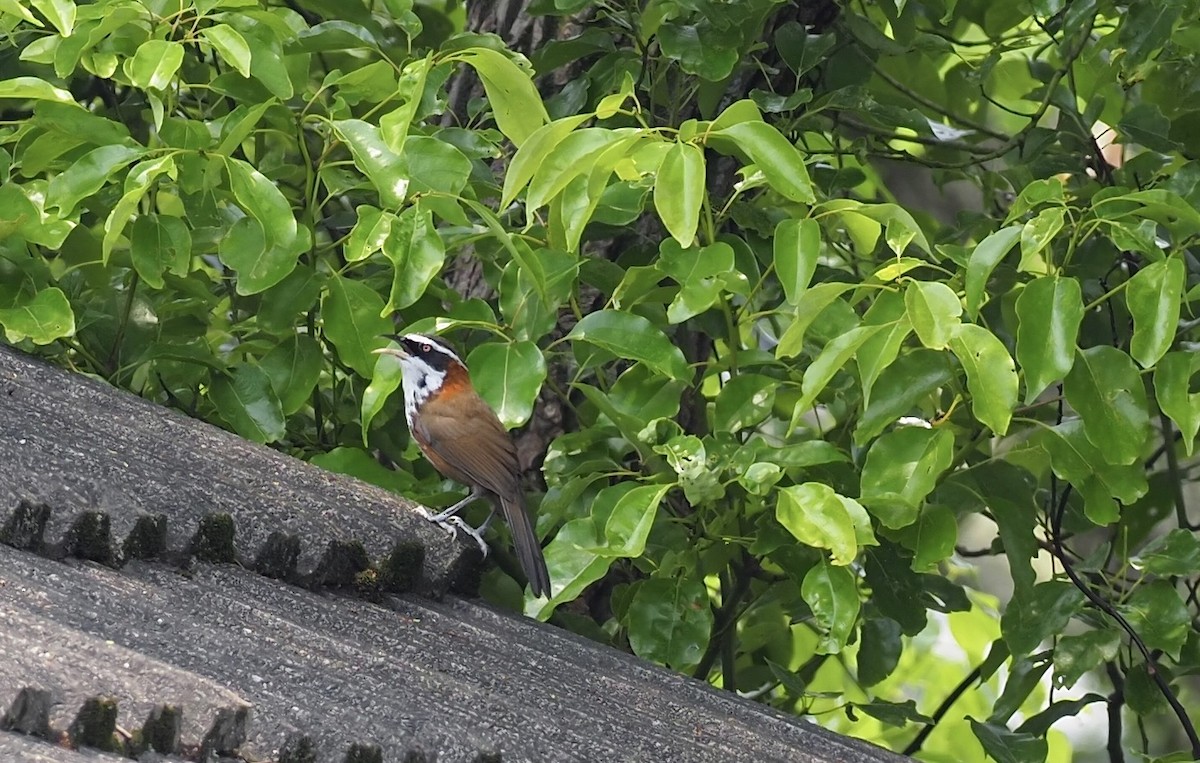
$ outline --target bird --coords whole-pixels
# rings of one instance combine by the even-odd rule
[[[377,354],[394,356],[400,361],[406,420],[412,436],[425,458],[444,476],[472,488],[468,497],[435,514],[425,514],[432,521],[444,527],[462,529],[474,538],[486,556],[488,548],[481,536],[499,507],[510,528],[518,559],[535,598],[550,594],[550,580],[543,553],[530,518],[519,480],[520,467],[514,443],[496,414],[475,390],[464,362],[447,344],[433,337],[415,332],[402,335],[385,335],[395,343],[373,351]],[[479,498],[488,498],[493,510],[480,528],[472,528],[457,513]]]

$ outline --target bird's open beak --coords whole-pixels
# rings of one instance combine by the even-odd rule
[[[394,341],[395,345],[388,345],[371,351],[374,354],[385,354],[392,355],[399,358],[404,358],[409,357],[409,353],[405,351],[398,336],[386,335],[382,337]]]
[[[398,358],[404,358],[408,357],[408,353],[401,347],[388,346],[372,350],[372,354],[385,354],[394,356]]]

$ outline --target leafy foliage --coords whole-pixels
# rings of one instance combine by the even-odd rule
[[[770,0],[625,3],[541,0],[529,8],[550,30],[562,15],[589,21],[581,33],[518,53],[496,36],[464,30],[463,8],[405,0],[252,4],[241,0],[43,0],[0,4],[5,49],[0,71],[0,323],[7,341],[287,451],[433,503],[448,490],[409,442],[401,420],[396,366],[372,354],[395,324],[450,334],[465,347],[475,382],[509,427],[522,427],[547,405],[564,412],[535,486],[554,597],[522,602],[514,582],[496,570],[484,587],[493,598],[841,730],[936,759],[1067,760],[1070,742],[1054,725],[1106,702],[1109,739],[1074,738],[1091,749],[1200,752],[1196,729],[1200,549],[1185,495],[1200,418],[1195,352],[1196,236],[1200,234],[1195,0],[1118,5],[1106,0],[791,5]],[[992,579],[971,564],[978,555],[1006,560],[1012,598],[1000,608]],[[484,288],[469,293],[459,275],[475,266]],[[474,81],[481,96],[461,102],[453,93]],[[1156,731],[1123,735],[1122,718]]]

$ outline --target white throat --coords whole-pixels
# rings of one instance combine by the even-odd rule
[[[413,425],[415,414],[431,394],[442,386],[446,376],[446,372],[437,370],[420,358],[409,356],[401,359],[402,381],[404,395],[406,419],[410,429]]]

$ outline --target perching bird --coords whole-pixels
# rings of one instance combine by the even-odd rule
[[[535,598],[550,594],[550,582],[543,554],[526,508],[526,501],[519,483],[519,463],[512,440],[494,412],[474,389],[465,365],[455,352],[438,340],[428,336],[410,333],[403,336],[390,336],[398,345],[378,349],[373,352],[397,357],[401,365],[406,417],[412,436],[424,455],[442,475],[472,487],[471,495],[429,518],[439,524],[463,529],[474,537],[486,555],[487,548],[480,534],[491,521],[497,503],[510,527],[518,559]],[[472,528],[456,514],[477,498],[488,498],[494,509],[479,530]]]

